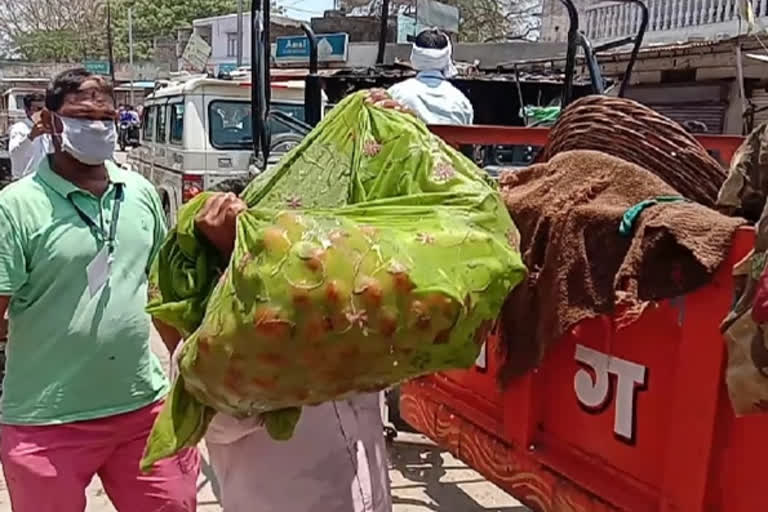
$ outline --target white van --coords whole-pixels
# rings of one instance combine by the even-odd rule
[[[180,82],[173,82],[157,90],[145,99],[142,117],[142,145],[129,152],[126,166],[143,175],[157,187],[169,224],[175,223],[178,209],[185,201],[223,181],[244,176],[256,172],[251,129],[251,88],[249,82],[213,79],[205,77],[190,77]],[[271,108],[300,121],[304,121],[304,80],[273,82],[271,89]],[[269,121],[273,140],[272,150],[276,158],[298,144],[300,138],[290,125],[274,117]],[[284,141],[276,147],[275,141]]]

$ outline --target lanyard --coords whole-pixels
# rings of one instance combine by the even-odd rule
[[[91,230],[100,233],[105,240],[110,256],[114,251],[117,226],[122,202],[124,198],[124,185],[121,183],[115,183],[115,201],[112,214],[111,224],[108,233],[104,232],[103,228],[99,225],[77,206],[70,194],[67,197],[82,220]]]

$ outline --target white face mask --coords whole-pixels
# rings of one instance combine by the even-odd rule
[[[84,164],[93,166],[102,164],[113,156],[117,138],[114,121],[90,120],[58,116],[62,123],[63,129],[60,135],[61,149],[71,155]]]

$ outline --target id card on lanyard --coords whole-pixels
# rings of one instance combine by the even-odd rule
[[[106,233],[100,223],[98,224],[77,206],[71,196],[67,196],[80,217],[93,233],[98,233],[104,244],[93,259],[88,265],[86,269],[89,292],[91,297],[95,296],[105,285],[109,279],[115,246],[117,225],[119,218],[121,205],[124,198],[123,184],[118,182],[115,186],[115,197],[111,223]]]

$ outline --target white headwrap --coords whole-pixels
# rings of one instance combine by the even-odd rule
[[[412,51],[410,60],[412,67],[418,71],[439,71],[447,78],[451,78],[457,75],[458,72],[453,62],[452,55],[452,46],[448,37],[448,45],[442,49],[431,49],[418,47],[414,43],[412,46]]]

